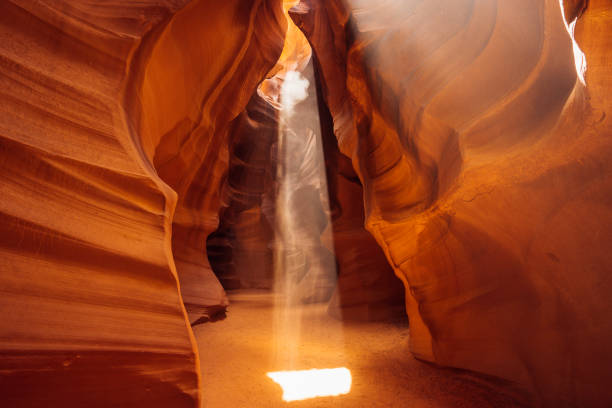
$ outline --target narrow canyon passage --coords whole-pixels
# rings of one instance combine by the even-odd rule
[[[328,407],[409,408],[512,407],[525,406],[513,395],[507,394],[507,386],[469,372],[444,369],[420,362],[404,351],[408,344],[409,328],[405,319],[385,322],[363,322],[343,323],[327,315],[325,304],[308,305],[303,308],[304,323],[321,322],[325,325],[312,324],[321,329],[304,331],[298,344],[295,365],[298,369],[325,368],[345,366],[352,372],[352,387],[348,395],[314,398],[301,401],[283,402],[281,387],[266,376],[267,372],[278,370],[274,331],[274,298],[270,292],[258,290],[229,291],[230,306],[226,319],[194,326],[194,331],[199,347],[204,405],[208,408],[243,407],[288,407],[293,408]],[[339,345],[333,338],[343,331],[343,341]]]
[[[612,408],[612,123],[612,0],[112,0],[0,0],[0,408],[265,408],[270,407],[429,408]]]
[[[468,156],[456,140],[460,127],[420,113],[415,120],[391,107],[393,82],[406,74],[396,63],[396,54],[364,53],[362,63],[347,74],[346,89],[334,89],[343,82],[328,79],[338,73],[309,48],[314,44],[324,56],[330,44],[310,31],[309,46],[300,29],[309,34],[308,6],[294,8],[276,74],[260,85],[244,116],[249,126],[240,125],[230,139],[229,196],[218,233],[230,242],[216,249],[230,267],[237,290],[228,291],[229,305],[226,319],[194,326],[201,363],[203,406],[208,407],[501,407],[538,406],[522,385],[473,372],[445,369],[418,361],[415,356],[435,362],[441,354],[450,361],[467,351],[469,364],[489,364],[471,338],[471,329],[462,314],[462,301],[470,307],[483,301],[480,290],[470,292],[459,274],[454,279],[463,300],[442,305],[450,310],[440,316],[459,332],[468,332],[455,349],[445,354],[433,349],[448,340],[431,326],[427,328],[413,310],[413,341],[403,305],[400,318],[390,310],[398,304],[391,280],[402,274],[388,268],[387,261],[399,268],[393,257],[410,259],[410,272],[419,271],[420,256],[427,258],[421,292],[408,290],[407,297],[418,296],[435,286],[428,278],[436,266],[449,282],[447,267],[454,268],[458,258],[451,249],[430,255],[428,241],[438,242],[437,233],[446,234],[445,228],[463,228],[461,223],[442,218],[440,232],[432,233],[423,218],[430,200],[445,196],[444,185],[454,178]],[[286,402],[288,392],[269,377],[270,373],[343,368],[351,370],[351,390],[335,396],[312,397]],[[482,253],[493,254],[496,260],[484,268],[494,275],[486,293],[498,286],[505,290],[513,285],[501,285],[509,261],[486,241]],[[338,125],[347,108],[335,106],[329,90],[350,95],[356,128],[351,132]],[[363,27],[398,13],[388,10],[377,16],[357,17]],[[519,327],[512,319],[513,329],[492,344],[514,344]],[[366,309],[377,302],[368,297],[376,293],[388,303],[377,306],[386,319]],[[404,228],[414,223],[425,230],[409,239]],[[480,245],[478,235],[471,231],[463,239],[471,245]],[[412,87],[398,85],[402,92],[416,92],[424,86],[418,82]],[[227,282],[218,262],[210,261],[222,282]],[[368,93],[352,82],[352,74],[367,84]],[[375,49],[384,49],[385,37],[367,45]],[[485,372],[496,373],[504,365],[494,361]],[[296,387],[302,391],[314,385],[302,378]],[[363,207],[347,221],[347,215],[363,200]],[[349,148],[344,132],[358,136]],[[389,233],[398,244],[384,247]],[[514,316],[522,313],[523,303],[509,313]],[[361,263],[364,258],[383,259],[367,265]],[[474,328],[485,325],[485,319],[470,323]],[[425,346],[430,335],[441,338]],[[361,308],[349,318],[354,304]],[[416,57],[409,63],[427,64]],[[451,363],[449,367],[461,367],[464,363]],[[413,245],[415,254],[404,254]],[[440,294],[432,293],[433,303]],[[414,356],[404,352],[412,348]]]

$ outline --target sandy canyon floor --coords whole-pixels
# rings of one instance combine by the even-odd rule
[[[458,370],[441,369],[414,359],[408,351],[409,327],[406,321],[378,323],[342,323],[328,316],[324,305],[311,305],[302,310],[301,337],[293,351],[293,369],[328,368],[345,366],[351,370],[352,386],[350,394],[333,397],[323,397],[284,403],[280,386],[267,377],[265,373],[291,368],[283,367],[285,355],[278,352],[282,339],[278,339],[275,323],[275,301],[270,294],[258,291],[238,291],[229,294],[231,303],[226,319],[197,325],[194,329],[200,351],[204,402],[205,408],[278,407],[300,408],[305,407],[432,407],[517,407],[525,405],[524,398],[500,382],[471,373]]]

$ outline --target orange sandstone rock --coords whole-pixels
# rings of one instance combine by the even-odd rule
[[[285,24],[280,1],[262,0],[250,2],[228,1],[213,5],[204,1],[151,1],[112,3],[13,0],[0,3],[0,163],[0,252],[2,256],[0,310],[4,318],[0,326],[0,391],[3,406],[107,407],[112,406],[199,407],[199,366],[193,336],[186,317],[184,303],[196,310],[226,304],[224,293],[209,268],[205,253],[205,236],[215,229],[219,205],[216,187],[227,164],[225,141],[229,122],[243,110],[255,88],[280,55]]]
[[[571,46],[558,1],[532,0],[522,2],[482,1],[428,1],[390,2],[366,1],[351,2],[308,0],[289,12],[309,39],[320,66],[325,99],[333,117],[340,151],[350,158],[364,188],[366,224],[406,287],[407,306],[411,324],[411,350],[417,357],[443,365],[474,370],[512,380],[533,391],[538,400],[549,406],[606,406],[612,402],[608,381],[611,376],[612,349],[606,345],[612,333],[609,273],[612,263],[607,247],[612,240],[612,194],[609,102],[610,77],[610,1],[566,2],[565,15],[570,21],[578,15],[574,36],[587,57],[586,88],[577,79]]]

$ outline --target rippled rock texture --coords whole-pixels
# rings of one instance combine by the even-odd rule
[[[575,38],[587,57],[586,86],[577,80],[571,44],[558,1],[530,0],[518,2],[464,0],[452,1],[355,1],[351,2],[306,0],[291,11],[292,18],[306,34],[319,61],[324,97],[331,113],[340,151],[349,157],[364,189],[366,225],[405,285],[411,328],[411,350],[417,357],[446,366],[471,369],[515,381],[534,392],[537,400],[551,406],[605,406],[612,403],[612,395],[607,384],[612,376],[612,349],[608,346],[612,331],[612,293],[610,244],[612,237],[611,123],[609,118],[612,69],[610,62],[612,26],[609,1],[565,2],[565,14],[570,24],[576,17]]]
[[[511,380],[534,393],[535,403],[553,407],[611,406],[612,328],[612,254],[611,90],[612,6],[609,0],[406,0],[303,0],[289,12],[313,48],[332,224],[304,225],[321,233],[331,228],[339,278],[328,311],[345,319],[375,319],[392,316],[402,298],[393,273],[404,282],[412,352],[419,358],[441,365],[473,370]],[[270,286],[276,217],[275,139],[278,135],[278,94],[285,72],[304,69],[310,51],[298,31],[285,22],[285,13],[296,1],[265,0],[217,2],[178,0],[108,2],[7,0],[0,3],[0,307],[0,398],[5,406],[125,407],[196,407],[200,404],[198,358],[189,322],[211,318],[227,306],[226,296],[209,263],[209,256],[225,285]],[[332,243],[315,240],[311,244],[331,249]]]
[[[343,320],[383,320],[405,316],[404,297],[404,289],[402,283],[394,274],[381,248],[364,226],[363,189],[359,178],[352,167],[351,160],[340,152],[333,128],[333,119],[323,99],[319,80],[319,110],[326,165],[326,171],[332,219],[333,243],[338,271],[338,279],[335,291],[328,308],[331,315]]]
[[[205,250],[205,237],[217,227],[220,182],[228,164],[227,139],[231,121],[243,110],[257,86],[280,56],[286,24],[280,1],[226,1],[213,4],[203,1],[86,2],[13,0],[0,3],[0,251],[2,258],[0,277],[0,310],[4,318],[0,327],[0,391],[3,406],[110,407],[114,406],[199,407],[199,364],[184,305],[197,317],[228,304],[222,288],[209,267]]]
[[[215,272],[226,289],[251,287],[272,289],[274,276],[275,206],[276,173],[277,161],[273,153],[278,137],[278,108],[256,93],[245,110],[234,122],[229,141],[230,158],[227,176],[221,188],[223,194],[219,228],[208,239],[208,253]]]

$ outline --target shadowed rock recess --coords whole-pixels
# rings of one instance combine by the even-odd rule
[[[394,320],[406,310],[410,324],[409,345],[404,352],[436,365],[473,371],[505,381],[528,395],[525,404],[550,407],[612,407],[612,121],[612,2],[608,0],[248,0],[143,0],[139,1],[5,0],[0,3],[0,401],[2,407],[202,407],[203,401],[198,347],[190,323],[214,320],[230,307],[225,288],[273,288],[278,186],[280,90],[288,71],[302,71],[311,84],[310,105],[316,105],[325,164],[331,221],[300,226],[314,234],[313,245],[335,255],[338,282],[328,296],[327,313],[340,320]],[[299,211],[323,214],[323,191],[309,191]],[[292,150],[292,166],[313,166],[306,151]]]

